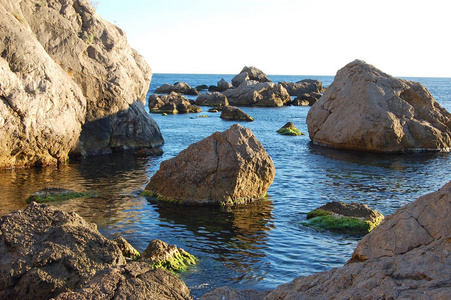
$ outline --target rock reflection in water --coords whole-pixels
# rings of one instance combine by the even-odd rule
[[[190,249],[196,249],[200,256],[208,256],[206,260],[200,260],[200,264],[208,264],[208,258],[212,258],[223,263],[229,270],[222,270],[224,279],[228,277],[228,282],[258,281],[264,278],[268,262],[265,261],[265,249],[268,248],[267,241],[270,230],[274,228],[272,224],[273,217],[272,213],[273,205],[270,200],[261,201],[242,206],[228,208],[189,206],[177,206],[150,200],[156,207],[156,211],[160,216],[160,221],[173,224],[174,226],[181,225],[186,229],[194,233],[193,242]],[[190,281],[189,274],[183,280]],[[214,277],[220,277],[217,273]]]

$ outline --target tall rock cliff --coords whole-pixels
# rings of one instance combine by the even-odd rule
[[[158,125],[144,110],[145,97],[152,77],[151,69],[140,55],[129,47],[124,31],[100,18],[88,1],[82,0],[37,1],[27,0],[20,1],[0,0],[0,67],[2,71],[0,77],[0,167],[50,164],[66,159],[69,153],[85,155],[109,152],[118,149],[141,147],[152,147],[163,144],[163,140]]]

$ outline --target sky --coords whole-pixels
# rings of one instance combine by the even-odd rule
[[[451,22],[451,0],[430,0],[426,1],[404,0],[226,0],[97,0],[97,13],[104,19],[118,26],[126,32],[130,45],[143,55],[155,73],[238,74],[244,66],[254,66],[271,75],[335,75],[338,70],[355,59],[360,59],[394,76],[433,77],[451,77],[451,42],[450,38]]]

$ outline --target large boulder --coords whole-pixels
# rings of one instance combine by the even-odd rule
[[[307,122],[310,138],[314,143],[331,147],[358,150],[380,152],[439,151],[448,151],[451,147],[451,115],[435,101],[433,97],[425,87],[419,83],[395,78],[360,60],[355,60],[338,71],[334,81],[320,99],[309,111],[307,118]]]
[[[218,92],[214,92],[212,93],[208,93],[199,95],[196,100],[196,104],[198,105],[218,107],[228,106],[228,101],[226,96],[225,95]]]
[[[70,77],[52,58],[45,50],[36,38],[34,33],[30,28],[19,3],[25,2],[0,0],[0,63],[0,168],[19,166],[48,165],[66,160],[69,152],[76,146],[85,118],[87,104],[81,89]]]
[[[150,196],[156,196],[159,200],[191,204],[205,204],[230,205],[244,203],[264,197],[275,176],[275,170],[272,160],[250,129],[244,128],[238,124],[234,124],[227,130],[223,132],[217,132],[199,142],[191,145],[173,158],[162,162],[158,171],[152,177],[144,192]]]
[[[150,96],[148,101],[149,107],[151,113],[164,113],[169,114],[188,113],[192,113],[203,112],[198,105],[192,105],[190,101],[183,97],[182,95],[172,91],[169,95],[156,95],[154,94]]]
[[[0,299],[48,299],[57,296],[62,293],[70,293],[59,299],[88,299],[93,293],[98,295],[99,299],[110,299],[117,295],[139,295],[141,299],[189,299],[189,292],[186,286],[172,274],[163,271],[153,270],[149,264],[127,262],[121,251],[116,243],[105,238],[99,233],[95,224],[87,222],[75,213],[67,213],[47,205],[40,205],[33,202],[25,210],[12,213],[0,219]],[[170,294],[178,296],[173,298]],[[104,294],[104,298],[99,297]]]
[[[322,85],[322,82],[318,80],[309,79],[305,79],[294,83],[292,82],[280,82],[278,83],[285,87],[288,92],[291,96],[299,96],[306,93],[319,93],[323,92],[324,89]]]
[[[141,56],[128,45],[124,32],[115,26],[101,19],[87,1],[42,1],[38,3],[30,0],[18,1],[0,0],[1,56],[0,61],[1,78],[0,129],[2,138],[0,142],[0,167],[5,167],[54,164],[66,160],[69,154],[89,154],[135,147],[152,147],[162,144],[163,140],[157,124],[145,111],[143,105],[152,74],[150,68]]]
[[[355,250],[352,259],[343,267],[307,276],[298,277],[289,283],[281,285],[267,295],[257,296],[251,299],[279,300],[286,299],[448,299],[451,295],[451,225],[449,221],[451,217],[451,181],[438,191],[421,197],[414,202],[399,209],[360,241]],[[219,288],[201,299],[220,299],[221,295],[233,294]],[[233,291],[235,299],[248,299],[249,291]]]
[[[218,91],[222,92],[228,89],[233,87],[233,85],[229,82],[225,80],[224,79],[223,77],[220,81],[218,81],[217,85]]]
[[[245,81],[236,88],[226,90],[224,93],[228,100],[230,105],[239,106],[258,106],[269,107],[282,106],[291,101],[291,97],[283,86],[270,82],[260,82],[252,80]]]
[[[238,75],[235,76],[232,80],[232,85],[236,87],[237,87],[242,83],[247,80],[252,80],[260,82],[271,82],[271,81],[264,72],[257,68],[252,66],[248,67],[249,66],[245,66]]]
[[[184,82],[178,82],[172,85],[170,84],[165,84],[159,87],[155,90],[155,93],[164,94],[169,94],[173,92],[181,94],[190,95],[199,95],[199,92],[186,83]]]

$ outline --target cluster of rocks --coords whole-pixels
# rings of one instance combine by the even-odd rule
[[[164,143],[158,126],[145,110],[144,103],[152,75],[151,70],[144,58],[129,46],[124,32],[116,26],[105,21],[98,15],[88,1],[69,0],[60,2],[42,0],[38,6],[35,1],[24,1],[0,0],[0,36],[1,42],[0,75],[0,135],[2,139],[0,146],[0,168],[54,164],[67,160],[68,155],[86,155],[110,152],[114,150],[147,147],[156,147]]]
[[[186,253],[181,249],[161,242],[157,243],[153,241],[137,261],[139,253],[121,237],[112,241],[107,239],[99,233],[95,224],[87,222],[75,213],[67,213],[50,206],[32,202],[25,210],[12,213],[0,219],[0,299],[111,299],[115,298],[154,299],[191,299],[189,290],[184,283],[171,273],[160,268],[152,267],[156,264],[173,259],[175,253]],[[163,251],[170,248],[170,253]]]
[[[198,106],[193,104],[185,98],[180,94],[172,91],[169,95],[158,95],[154,94],[150,96],[148,101],[149,103],[149,108],[151,113],[163,113],[167,114],[190,113],[195,113],[202,112],[202,109]]]
[[[216,85],[208,87],[209,92],[199,95],[196,100],[196,104],[208,106],[221,107],[229,105],[236,106],[249,106],[272,107],[287,105],[313,105],[321,96],[321,94],[324,90],[320,81],[308,79],[294,83],[290,82],[281,82],[277,84],[271,81],[264,72],[254,67],[249,67],[245,66],[241,72],[232,79],[232,83],[228,82],[222,78]],[[173,85],[166,84],[156,89],[155,93],[164,93],[168,94],[174,92],[189,95],[196,95],[198,89],[204,89],[208,86],[200,86],[195,89],[184,83],[178,83]],[[149,103],[151,111],[154,107]],[[292,95],[297,98],[292,100]]]

